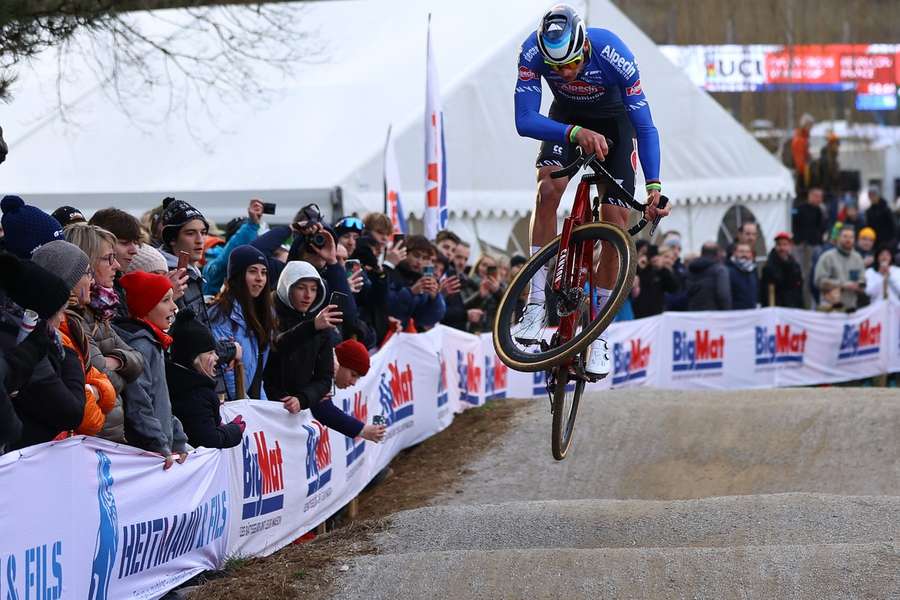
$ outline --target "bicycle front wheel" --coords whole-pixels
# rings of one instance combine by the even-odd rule
[[[580,256],[579,249],[588,244],[596,258],[602,243],[603,253],[614,252],[616,271],[610,296],[604,307],[591,319],[591,295],[578,290],[563,290],[570,296],[567,302],[562,302],[558,295],[548,290],[545,297],[547,317],[542,337],[549,342],[537,348],[517,341],[512,332],[518,321],[521,299],[528,294],[533,277],[541,269],[546,269],[549,281],[558,252],[560,235],[531,257],[508,286],[498,308],[493,329],[493,341],[496,352],[501,361],[514,370],[530,372],[545,370],[562,363],[584,350],[612,321],[631,289],[636,269],[634,242],[625,230],[615,224],[597,222],[585,224],[572,230],[569,257]],[[570,340],[554,341],[553,323],[564,317],[571,317],[572,313],[577,327]]]
[[[557,460],[564,460],[571,445],[578,408],[585,386],[585,380],[573,378],[568,367],[568,366],[555,367],[556,375],[551,397],[552,421],[551,446],[553,457]]]

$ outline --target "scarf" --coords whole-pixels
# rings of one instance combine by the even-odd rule
[[[159,342],[164,351],[168,350],[174,339],[167,334],[150,321],[144,318],[136,319],[149,327]]]
[[[732,261],[738,268],[740,270],[748,273],[754,271],[755,267],[754,261],[750,259],[739,259],[732,256]]]
[[[91,299],[88,306],[100,321],[105,322],[109,322],[116,316],[120,301],[118,294],[113,288],[108,288],[101,286],[96,281],[91,284]]]

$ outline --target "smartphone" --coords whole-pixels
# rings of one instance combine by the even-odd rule
[[[353,274],[361,269],[361,264],[359,260],[355,259],[347,259],[345,262],[345,267],[348,274]]]
[[[490,276],[496,276],[498,272],[498,268],[495,266],[488,266],[486,270],[487,275]]]
[[[374,415],[372,419],[372,424],[375,425],[382,425],[382,426],[386,425],[386,420],[384,416],[382,415]]]
[[[423,276],[428,277],[434,277],[434,266],[432,265],[428,265],[423,268]]]
[[[329,304],[337,306],[339,311],[343,312],[346,298],[347,300],[347,295],[341,292],[333,291],[330,297]]]
[[[405,241],[405,235],[401,233],[397,233],[399,234],[394,234],[392,243],[394,248],[396,247]]]
[[[275,215],[276,210],[276,203],[263,202],[263,214]]]
[[[191,255],[189,252],[183,251],[179,251],[178,256],[177,269],[182,269],[186,268],[189,264]]]

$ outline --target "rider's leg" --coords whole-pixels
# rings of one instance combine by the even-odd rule
[[[542,166],[537,170],[538,188],[535,209],[532,214],[531,225],[531,255],[535,254],[544,245],[554,238],[557,233],[557,210],[562,196],[568,183],[569,178],[553,179],[549,176],[553,171],[558,170],[559,166]],[[545,290],[547,271],[546,264],[533,276],[529,296],[529,302],[538,303],[543,303],[545,299]]]
[[[597,268],[597,277],[595,281],[598,289],[599,307],[602,309],[609,297],[618,275],[618,267],[619,263],[615,248],[604,241],[601,245],[601,253]],[[628,224],[629,208],[606,204],[601,207],[601,217],[604,222],[613,223],[627,230]]]

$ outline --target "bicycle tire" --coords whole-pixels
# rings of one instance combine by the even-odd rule
[[[567,392],[566,388],[571,380],[571,375],[567,366],[555,367],[558,372],[551,401],[552,419],[551,442],[551,448],[554,459],[558,461],[565,459],[570,448],[574,431],[576,417],[582,395],[585,388],[585,381],[581,379],[575,379],[573,392]],[[565,402],[571,393],[571,406],[567,411]]]
[[[624,229],[611,223],[595,222],[579,226],[572,231],[572,243],[590,240],[609,242],[616,250],[618,258],[618,270],[616,280],[609,299],[600,314],[584,329],[567,342],[542,352],[532,353],[520,349],[512,339],[510,328],[516,308],[516,300],[523,293],[538,269],[551,261],[557,254],[560,236],[558,236],[531,257],[508,286],[499,304],[493,327],[493,343],[498,358],[511,369],[527,372],[546,370],[563,362],[582,351],[605,330],[612,321],[631,289],[636,270],[636,250],[633,240]]]

